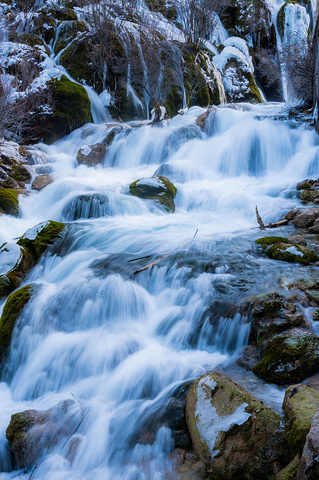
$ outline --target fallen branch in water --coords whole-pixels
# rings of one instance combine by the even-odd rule
[[[37,469],[37,460],[36,463],[30,475],[28,480],[31,480],[33,475],[34,474],[36,469]]]
[[[159,259],[154,262],[149,264],[142,268],[133,272],[134,274],[135,275],[141,272],[149,269],[156,265],[161,261],[168,257],[170,254],[170,253],[163,256]]]
[[[256,207],[256,213],[257,221],[261,229],[263,230],[267,228],[277,228],[288,224],[288,220],[285,219],[281,221],[274,223],[270,223],[267,225],[265,225],[258,211],[257,205]]]
[[[256,207],[256,211],[257,221],[261,229],[264,230],[265,228],[265,226],[259,214],[257,206]]]

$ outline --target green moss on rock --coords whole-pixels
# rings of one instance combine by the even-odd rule
[[[252,370],[258,376],[268,381],[280,384],[287,384],[300,381],[315,373],[319,370],[319,358],[318,354],[319,348],[319,337],[308,331],[296,328],[289,331],[275,335],[268,340],[264,348],[262,357]]]
[[[288,239],[284,237],[272,236],[266,236],[268,237],[263,237],[256,240],[255,242],[262,247],[263,250],[266,250],[269,246],[280,243],[289,243]]]
[[[91,107],[89,98],[86,91],[82,86],[71,81],[65,76],[63,75],[60,80],[54,79],[50,81],[50,87],[54,100],[55,107],[52,122],[51,130],[44,140],[51,141],[66,134],[88,122],[92,122]]]
[[[156,175],[150,179],[140,179],[134,182],[130,186],[130,192],[131,194],[140,198],[154,200],[161,204],[168,212],[174,213],[175,209],[174,198],[177,192],[177,189],[169,179],[165,177],[160,175]]]
[[[308,385],[300,384],[296,385],[292,385],[286,389],[283,407],[285,414],[285,427],[284,434],[287,445],[288,452],[290,457],[294,456],[302,453],[306,438],[311,426],[313,417],[319,408],[319,391]]]
[[[204,375],[195,382],[187,394],[187,403],[186,408],[187,422],[194,449],[201,459],[210,469],[210,476],[211,480],[251,478],[268,479],[272,472],[272,463],[278,454],[275,439],[280,423],[279,416],[242,388],[220,373],[214,373]],[[214,428],[219,422],[220,426]]]
[[[269,247],[266,253],[271,258],[275,260],[279,260],[288,262],[293,263],[298,263],[308,265],[317,261],[318,261],[318,257],[316,253],[312,250],[308,248],[303,246],[290,244],[281,243],[277,243]]]
[[[41,256],[47,249],[50,246],[54,243],[56,239],[60,237],[63,232],[65,228],[65,224],[59,222],[53,221],[49,221],[40,224],[30,229],[18,240],[17,244],[21,246],[25,247],[31,251],[35,256],[38,261]]]
[[[6,214],[14,216],[19,216],[20,213],[19,206],[18,194],[16,190],[4,188],[0,188],[0,209]]]
[[[35,286],[33,285],[28,285],[21,288],[10,295],[7,300],[4,307],[0,320],[0,355],[2,359],[6,351],[9,347],[11,342],[12,334],[16,322],[25,306],[26,306],[34,292]]]

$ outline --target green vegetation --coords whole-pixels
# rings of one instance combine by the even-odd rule
[[[15,216],[19,216],[20,212],[19,207],[18,192],[12,189],[1,188],[0,191],[0,213],[2,212],[9,215]]]
[[[60,80],[54,79],[50,81],[50,89],[53,95],[55,108],[54,111],[54,115],[51,121],[51,131],[48,132],[46,140],[51,141],[64,135],[88,122],[92,122],[92,117],[90,107],[90,101],[86,91],[82,86],[70,81],[67,77],[63,75]]]
[[[63,223],[53,221],[49,221],[45,224],[39,225],[38,233],[36,235],[34,239],[32,234],[30,239],[28,236],[28,231],[18,240],[17,244],[26,248],[30,250],[35,256],[38,261],[42,254],[46,251],[49,246],[53,244],[56,239],[61,236],[62,233],[65,228],[65,224]]]
[[[21,288],[9,296],[5,304],[0,320],[0,355],[2,359],[6,351],[9,347],[11,342],[12,334],[16,322],[22,311],[29,301],[31,297],[34,292],[34,285],[28,285]]]

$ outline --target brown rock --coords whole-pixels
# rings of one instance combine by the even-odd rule
[[[49,450],[56,446],[61,442],[63,446],[70,440],[77,427],[83,418],[81,410],[74,400],[67,400],[61,402],[47,411],[41,412],[34,410],[30,410],[15,414],[11,416],[11,420],[6,432],[6,436],[20,468],[27,469],[33,467],[41,456]],[[71,450],[72,444],[69,445]]]
[[[84,147],[79,150],[77,154],[77,159],[78,163],[92,167],[96,166],[103,163],[106,154],[107,148],[106,144],[101,143],[97,143],[97,144],[89,146]]]
[[[288,219],[286,220],[291,221],[297,214],[298,212],[299,214],[299,210],[294,209],[292,210],[291,210],[286,214],[285,219]]]
[[[289,243],[303,246],[307,246],[307,243],[303,236],[299,235],[293,235],[288,238],[288,241]]]
[[[318,208],[315,208],[311,209],[306,209],[299,212],[296,216],[293,221],[294,225],[298,228],[304,228],[311,227],[314,223],[315,219],[319,217],[319,210]]]
[[[42,175],[38,175],[33,182],[31,188],[34,190],[40,191],[47,186],[53,182],[54,180],[51,175],[45,174],[40,174]]]

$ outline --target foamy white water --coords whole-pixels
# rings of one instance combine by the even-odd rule
[[[23,283],[38,283],[40,288],[19,319],[0,386],[0,479],[29,478],[30,472],[12,471],[5,431],[12,413],[31,408],[45,410],[66,399],[74,400],[74,418],[82,412],[83,421],[76,432],[78,446],[71,460],[68,454],[72,438],[61,438],[55,447],[40,459],[32,478],[44,480],[106,480],[164,480],[174,467],[169,459],[174,443],[172,432],[167,425],[157,425],[154,419],[160,417],[182,386],[207,371],[229,368],[247,342],[250,328],[246,318],[210,308],[216,302],[231,302],[276,282],[276,278],[300,267],[258,258],[252,246],[260,234],[256,226],[255,209],[256,204],[265,222],[278,220],[299,203],[293,193],[298,180],[319,175],[318,137],[314,131],[287,119],[273,120],[282,115],[283,105],[266,104],[259,106],[243,105],[237,109],[224,107],[211,114],[202,133],[195,120],[204,110],[197,107],[163,125],[134,127],[122,125],[107,153],[104,164],[96,168],[77,166],[76,155],[79,148],[101,142],[112,127],[104,125],[87,125],[51,146],[40,145],[33,173],[48,171],[56,180],[43,190],[21,198],[22,218],[0,216],[0,242],[11,241],[39,222],[49,219],[68,222],[67,233],[57,252],[48,252]],[[176,212],[168,215],[155,201],[134,198],[128,191],[131,182],[156,173],[167,176],[177,187]],[[279,406],[282,399],[281,390],[248,380],[246,386],[267,403]],[[135,270],[167,254],[155,267],[134,276]],[[154,436],[148,441],[146,425]],[[144,256],[150,256],[144,260],[130,261]]]

